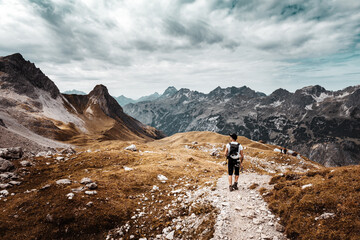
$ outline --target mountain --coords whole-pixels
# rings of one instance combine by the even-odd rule
[[[254,140],[261,140],[290,148],[326,166],[338,166],[356,164],[360,164],[360,86],[354,86],[338,91],[329,91],[319,86],[311,86],[300,89],[293,93],[283,89],[278,89],[268,96],[244,86],[240,88],[216,88],[208,94],[205,94],[187,89],[181,89],[172,95],[149,102],[143,103],[129,104],[123,108],[125,112],[144,123],[162,130],[165,134],[170,135],[180,132],[193,131],[212,131],[224,134],[234,132]]]
[[[152,94],[147,96],[140,97],[139,99],[135,100],[131,98],[128,98],[123,95],[122,95],[118,97],[114,97],[117,102],[122,106],[125,106],[126,104],[133,103],[141,102],[146,101],[151,101],[156,99],[160,97],[159,93],[156,92]]]
[[[123,95],[116,97],[113,98],[120,104],[118,105],[125,106],[127,104],[131,103],[135,103],[136,101],[134,99],[128,98]]]
[[[169,86],[171,87],[168,87],[160,97],[163,98],[169,97],[176,93],[178,90],[173,86]]]
[[[110,96],[106,87],[102,85],[98,85],[87,95],[83,95],[61,94],[56,85],[39,69],[32,63],[26,60],[19,54],[14,54],[9,56],[0,58],[0,118],[5,126],[0,126],[0,131],[5,133],[11,138],[21,138],[23,143],[24,138],[29,140],[31,144],[36,143],[45,146],[55,146],[53,140],[64,141],[68,143],[82,144],[89,141],[119,139],[124,140],[162,138],[162,133],[151,127],[145,125],[125,114],[119,104]],[[9,143],[8,139],[2,138],[0,144]]]
[[[73,89],[74,90],[69,90],[62,93],[64,94],[72,94],[83,95],[87,95],[85,92]]]

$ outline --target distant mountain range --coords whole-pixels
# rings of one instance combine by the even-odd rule
[[[126,113],[144,123],[161,130],[168,135],[180,132],[193,131],[212,131],[224,134],[228,134],[234,132],[254,140],[261,140],[283,146],[297,151],[313,160],[328,166],[338,166],[356,164],[360,164],[360,85],[351,87],[338,91],[328,91],[320,86],[311,86],[300,89],[293,93],[283,89],[278,89],[268,96],[262,93],[257,92],[245,86],[239,88],[233,87],[224,89],[219,87],[207,94],[187,89],[182,89],[152,101],[128,104],[123,108]]]
[[[133,103],[141,102],[146,101],[151,101],[156,99],[160,97],[161,95],[158,93],[156,92],[152,94],[147,96],[140,97],[140,98],[135,100],[131,98],[128,98],[123,95],[122,95],[118,97],[114,97],[117,102],[122,106],[125,106],[126,104]]]
[[[92,141],[112,140],[117,139],[124,140],[160,138],[164,136],[162,133],[151,127],[145,125],[124,113],[122,108],[114,98],[110,96],[106,87],[102,85],[97,85],[88,95],[70,94],[62,94],[54,83],[39,69],[32,63],[24,59],[21,54],[16,54],[5,57],[0,57],[0,123],[0,133],[5,134],[10,137],[7,139],[1,138],[0,145],[11,143],[11,139],[21,137],[21,139],[27,139],[32,143],[36,143],[44,145],[51,143],[45,139],[50,139],[64,141],[68,143],[73,143],[80,144]]]
[[[156,92],[150,95],[140,97],[139,99],[134,99],[126,97],[123,95],[117,97],[113,96],[113,98],[121,105],[119,106],[124,106],[127,104],[131,103],[135,103],[147,101],[151,101],[156,99],[164,95],[165,94],[167,94],[166,90],[163,95],[160,95],[160,94]],[[74,89],[73,90],[69,90],[62,93],[65,94],[70,94],[83,95],[87,95],[85,92]],[[177,91],[174,87],[170,87],[170,89],[175,89],[175,91]]]

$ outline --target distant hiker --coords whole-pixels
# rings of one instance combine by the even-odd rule
[[[237,137],[238,136],[234,133],[230,134],[230,138],[231,142],[226,145],[225,153],[224,153],[227,158],[228,162],[229,185],[229,190],[231,191],[235,190],[238,190],[238,185],[239,171],[244,159],[243,151],[243,147],[237,141],[236,143]],[[232,176],[234,172],[235,170],[235,181],[233,185],[232,184]]]

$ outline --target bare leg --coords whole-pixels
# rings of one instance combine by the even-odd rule
[[[239,177],[239,175],[235,175],[235,181],[237,184]]]
[[[232,175],[229,175],[229,179],[228,177],[229,181],[229,185],[232,185]]]

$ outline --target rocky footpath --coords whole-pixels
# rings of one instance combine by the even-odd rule
[[[220,210],[215,227],[214,240],[220,239],[237,240],[257,239],[272,240],[279,240],[286,239],[283,233],[284,229],[278,222],[280,219],[276,218],[268,209],[267,205],[258,191],[261,187],[266,188],[270,188],[268,184],[271,177],[268,175],[260,175],[256,173],[244,173],[239,175],[239,190],[231,192],[229,191],[227,175],[219,179],[216,190],[211,192],[208,199],[212,201],[216,207]]]

